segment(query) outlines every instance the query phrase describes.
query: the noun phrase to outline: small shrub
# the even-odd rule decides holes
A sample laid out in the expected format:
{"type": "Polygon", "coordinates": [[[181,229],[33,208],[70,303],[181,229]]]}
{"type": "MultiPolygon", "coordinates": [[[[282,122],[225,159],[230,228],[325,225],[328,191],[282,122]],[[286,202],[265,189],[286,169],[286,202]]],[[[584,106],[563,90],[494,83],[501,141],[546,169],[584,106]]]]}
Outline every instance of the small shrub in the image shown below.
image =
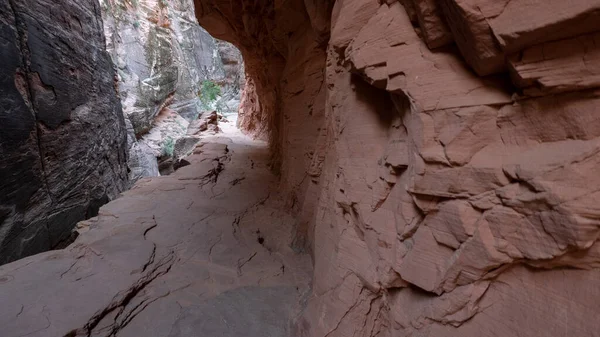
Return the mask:
{"type": "Polygon", "coordinates": [[[221,89],[214,81],[207,80],[202,83],[200,91],[198,95],[203,106],[203,108],[208,109],[211,107],[221,93],[221,89]]]}
{"type": "Polygon", "coordinates": [[[140,22],[136,20],[136,21],[133,22],[134,29],[135,27],[137,30],[140,26],[140,22]]]}
{"type": "Polygon", "coordinates": [[[163,142],[162,147],[162,154],[163,156],[172,157],[174,152],[175,142],[175,141],[173,138],[169,137],[163,142]]]}

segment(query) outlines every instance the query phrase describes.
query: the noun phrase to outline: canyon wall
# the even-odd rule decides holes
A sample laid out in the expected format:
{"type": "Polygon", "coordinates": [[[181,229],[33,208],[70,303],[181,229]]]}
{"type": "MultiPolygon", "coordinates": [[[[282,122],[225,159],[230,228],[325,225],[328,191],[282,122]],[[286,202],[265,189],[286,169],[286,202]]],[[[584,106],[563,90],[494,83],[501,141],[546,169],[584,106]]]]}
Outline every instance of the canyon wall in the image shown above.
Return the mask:
{"type": "Polygon", "coordinates": [[[195,0],[198,20],[214,36],[231,41],[243,51],[250,83],[243,96],[243,127],[270,139],[273,165],[281,178],[281,189],[288,192],[288,205],[297,215],[296,249],[307,248],[312,254],[315,268],[312,294],[295,330],[297,336],[597,336],[600,326],[594,314],[600,311],[600,246],[597,242],[600,222],[600,181],[595,173],[600,160],[599,61],[600,4],[596,1],[474,0],[410,0],[264,1],[195,0]]]}
{"type": "Polygon", "coordinates": [[[117,74],[119,95],[121,99],[128,129],[129,167],[131,180],[135,181],[143,177],[159,176],[158,157],[184,156],[186,153],[172,153],[181,148],[193,148],[193,138],[188,136],[190,124],[205,112],[215,109],[237,111],[239,103],[240,79],[244,69],[238,65],[242,58],[235,48],[223,42],[219,43],[199,26],[194,15],[192,0],[165,1],[161,0],[100,0],[108,51],[113,61],[117,74]],[[222,96],[217,105],[200,100],[202,85],[207,80],[222,86],[222,96]]]}
{"type": "Polygon", "coordinates": [[[127,184],[126,159],[126,134],[121,105],[115,93],[114,75],[109,56],[106,52],[100,11],[95,1],[46,0],[0,1],[0,264],[51,249],[67,239],[76,223],[97,214],[99,207],[117,195],[127,184]]]}

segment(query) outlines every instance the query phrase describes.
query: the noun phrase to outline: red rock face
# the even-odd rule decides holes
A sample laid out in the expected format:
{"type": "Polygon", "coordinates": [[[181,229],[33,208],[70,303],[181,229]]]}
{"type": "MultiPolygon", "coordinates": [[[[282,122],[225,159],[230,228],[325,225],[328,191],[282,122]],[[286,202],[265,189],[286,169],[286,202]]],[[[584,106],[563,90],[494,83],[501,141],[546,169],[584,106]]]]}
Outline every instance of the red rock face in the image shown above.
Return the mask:
{"type": "Polygon", "coordinates": [[[315,269],[312,295],[295,334],[302,336],[596,336],[600,328],[596,315],[600,310],[600,244],[596,243],[600,232],[600,181],[597,176],[600,159],[600,99],[597,91],[600,81],[599,1],[477,0],[409,0],[265,1],[195,0],[200,23],[216,37],[232,41],[243,52],[252,86],[247,91],[242,126],[258,135],[269,135],[276,166],[280,169],[282,189],[288,192],[290,206],[297,214],[297,243],[311,250],[315,269]]]}

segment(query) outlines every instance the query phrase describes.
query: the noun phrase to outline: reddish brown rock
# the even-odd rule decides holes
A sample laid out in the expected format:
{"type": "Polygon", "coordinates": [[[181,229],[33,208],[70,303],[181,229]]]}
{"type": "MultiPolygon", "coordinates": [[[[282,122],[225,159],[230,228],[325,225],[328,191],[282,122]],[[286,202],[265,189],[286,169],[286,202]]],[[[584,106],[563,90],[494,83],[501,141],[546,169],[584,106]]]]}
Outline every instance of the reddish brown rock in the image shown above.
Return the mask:
{"type": "Polygon", "coordinates": [[[363,26],[365,26],[374,13],[376,12],[380,5],[377,0],[344,0],[340,1],[336,1],[333,10],[331,18],[332,32],[329,44],[342,50],[346,48],[363,26]]]}
{"type": "Polygon", "coordinates": [[[504,54],[495,38],[489,25],[489,19],[498,16],[504,8],[511,0],[441,0],[440,4],[443,9],[448,25],[453,33],[456,42],[463,56],[467,62],[475,71],[479,75],[483,76],[504,71],[504,54]]]}
{"type": "MultiPolygon", "coordinates": [[[[291,232],[273,230],[283,251],[289,253],[287,245],[311,253],[313,262],[312,288],[305,307],[289,335],[308,337],[374,336],[596,336],[599,330],[600,222],[599,196],[600,134],[594,36],[600,28],[584,18],[595,18],[595,1],[575,1],[545,6],[533,1],[441,0],[440,21],[447,22],[457,45],[429,50],[425,30],[443,27],[416,28],[410,2],[363,0],[337,0],[335,4],[296,0],[269,1],[196,0],[199,21],[213,34],[233,42],[242,50],[253,86],[248,88],[242,126],[270,139],[273,169],[279,174],[275,189],[292,216],[286,224],[291,232]]],[[[182,179],[198,179],[193,163],[175,173],[182,179]]],[[[157,190],[182,187],[167,180],[151,182],[157,190]]],[[[230,255],[227,251],[208,251],[213,262],[230,255]]],[[[256,216],[254,223],[273,224],[267,215],[256,216]]],[[[252,172],[254,164],[244,160],[244,173],[252,172]]],[[[264,254],[264,270],[275,268],[264,254]]],[[[192,217],[193,213],[180,209],[177,216],[192,217]]],[[[262,263],[248,265],[259,275],[262,263]]],[[[179,235],[167,237],[178,248],[179,235]]],[[[230,277],[217,273],[216,284],[230,277]]],[[[197,245],[211,247],[202,236],[197,245]]],[[[179,197],[194,190],[191,184],[179,197]]],[[[220,177],[217,189],[226,189],[220,177]]],[[[260,163],[265,175],[265,155],[260,163]]],[[[224,233],[233,233],[229,222],[224,233]]],[[[273,280],[286,280],[282,273],[273,280]]],[[[19,310],[7,311],[12,318],[19,310]]],[[[211,172],[218,171],[218,161],[211,172]]]]}
{"type": "Polygon", "coordinates": [[[509,65],[513,81],[518,87],[523,89],[525,95],[537,96],[570,91],[584,90],[590,88],[600,87],[600,33],[594,33],[569,39],[545,43],[528,48],[510,58],[509,65]]]}
{"type": "MultiPolygon", "coordinates": [[[[489,22],[491,29],[499,44],[506,53],[512,53],[529,46],[549,41],[562,39],[596,31],[599,29],[600,11],[600,3],[593,0],[577,0],[573,1],[549,0],[512,0],[504,1],[505,5],[498,14],[494,13],[499,4],[490,5],[490,14],[485,16],[489,19],[493,17],[489,22]]],[[[479,9],[487,5],[480,5],[479,9]]]]}
{"type": "MultiPolygon", "coordinates": [[[[397,1],[399,2],[404,6],[407,13],[411,21],[414,25],[418,25],[418,18],[415,6],[414,0],[401,0],[397,1]]],[[[390,4],[394,2],[392,1],[386,1],[386,3],[390,4]]]]}
{"type": "Polygon", "coordinates": [[[347,50],[346,55],[356,72],[362,75],[375,86],[396,93],[406,94],[424,111],[487,104],[508,103],[510,98],[503,83],[494,79],[479,79],[464,67],[464,63],[451,51],[431,52],[414,31],[403,7],[396,3],[390,6],[382,5],[378,12],[360,32],[347,50]]]}
{"type": "Polygon", "coordinates": [[[454,39],[442,16],[440,7],[437,0],[411,0],[414,4],[415,11],[418,18],[418,21],[423,37],[429,48],[438,48],[452,43],[454,39]]]}
{"type": "Polygon", "coordinates": [[[442,0],[440,3],[458,46],[467,61],[479,75],[487,75],[505,71],[505,56],[519,51],[527,47],[549,41],[562,39],[596,31],[599,29],[600,4],[595,1],[585,0],[580,0],[569,2],[558,0],[547,1],[533,0],[503,0],[499,1],[485,0],[442,0]]]}

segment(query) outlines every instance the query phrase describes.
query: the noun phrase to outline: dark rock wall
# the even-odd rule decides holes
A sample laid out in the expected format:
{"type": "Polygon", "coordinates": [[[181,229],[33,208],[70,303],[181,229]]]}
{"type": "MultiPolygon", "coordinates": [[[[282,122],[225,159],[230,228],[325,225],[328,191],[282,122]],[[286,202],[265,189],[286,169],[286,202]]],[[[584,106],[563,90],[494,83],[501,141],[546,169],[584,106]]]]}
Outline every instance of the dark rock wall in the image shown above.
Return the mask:
{"type": "Polygon", "coordinates": [[[96,214],[100,206],[123,190],[127,183],[125,126],[121,106],[114,89],[114,73],[105,47],[99,6],[96,0],[2,0],[0,4],[0,264],[53,248],[70,235],[71,230],[77,222],[96,214]]]}

